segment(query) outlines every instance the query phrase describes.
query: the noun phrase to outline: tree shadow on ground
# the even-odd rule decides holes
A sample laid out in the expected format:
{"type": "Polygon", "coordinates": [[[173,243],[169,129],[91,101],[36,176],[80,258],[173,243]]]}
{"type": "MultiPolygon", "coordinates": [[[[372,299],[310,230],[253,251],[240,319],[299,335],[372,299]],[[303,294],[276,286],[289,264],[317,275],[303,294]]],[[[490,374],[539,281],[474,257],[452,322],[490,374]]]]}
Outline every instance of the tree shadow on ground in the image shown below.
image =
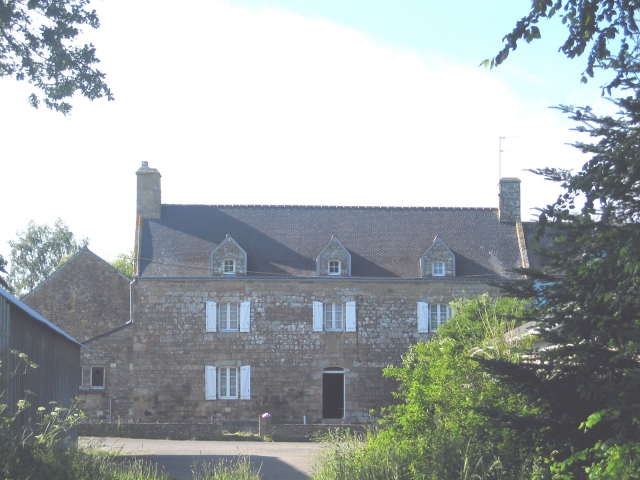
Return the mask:
{"type": "MultiPolygon", "coordinates": [[[[192,467],[196,464],[206,463],[215,464],[222,460],[228,463],[236,461],[241,455],[128,455],[124,455],[118,458],[124,461],[142,461],[146,464],[150,463],[157,466],[158,472],[180,480],[190,480],[192,476],[192,467]]],[[[261,480],[309,480],[310,475],[295,468],[276,457],[254,455],[247,457],[255,470],[259,470],[261,480]]]]}

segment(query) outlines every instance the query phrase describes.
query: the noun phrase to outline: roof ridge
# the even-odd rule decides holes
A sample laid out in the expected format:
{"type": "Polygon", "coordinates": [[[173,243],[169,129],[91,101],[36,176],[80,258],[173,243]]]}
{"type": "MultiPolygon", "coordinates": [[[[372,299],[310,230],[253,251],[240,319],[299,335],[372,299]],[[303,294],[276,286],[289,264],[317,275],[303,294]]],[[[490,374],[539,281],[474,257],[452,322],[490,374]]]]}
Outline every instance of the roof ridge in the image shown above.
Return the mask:
{"type": "Polygon", "coordinates": [[[369,209],[392,210],[463,210],[488,211],[497,210],[497,207],[459,207],[419,206],[363,206],[331,205],[274,204],[185,204],[162,204],[162,206],[181,207],[201,207],[234,208],[240,207],[269,208],[298,208],[321,209],[369,209]]]}

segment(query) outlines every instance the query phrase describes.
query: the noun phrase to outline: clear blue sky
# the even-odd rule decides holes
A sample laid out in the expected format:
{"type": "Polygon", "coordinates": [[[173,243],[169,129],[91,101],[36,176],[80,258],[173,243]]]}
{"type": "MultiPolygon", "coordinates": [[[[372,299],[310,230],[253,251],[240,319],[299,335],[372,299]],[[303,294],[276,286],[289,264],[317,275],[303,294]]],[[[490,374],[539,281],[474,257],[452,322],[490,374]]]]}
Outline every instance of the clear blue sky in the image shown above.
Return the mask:
{"type": "Polygon", "coordinates": [[[502,38],[528,10],[530,1],[383,1],[291,0],[183,1],[170,6],[149,0],[106,0],[92,4],[101,15],[102,29],[86,34],[95,45],[116,102],[77,100],[71,117],[27,107],[28,86],[6,79],[0,81],[3,194],[14,201],[5,207],[0,225],[0,253],[9,254],[8,240],[31,219],[41,223],[63,218],[78,236],[89,236],[91,249],[108,260],[133,247],[135,220],[135,172],[143,160],[162,171],[164,203],[474,206],[497,207],[498,138],[503,135],[502,175],[522,177],[524,219],[530,218],[534,208],[552,201],[558,192],[523,169],[547,166],[578,168],[586,160],[564,144],[576,138],[563,116],[547,107],[559,104],[606,106],[598,88],[605,79],[579,84],[585,60],[568,60],[556,51],[566,36],[559,19],[541,24],[542,40],[520,46],[500,68],[488,71],[478,64],[499,51],[502,38]]]}

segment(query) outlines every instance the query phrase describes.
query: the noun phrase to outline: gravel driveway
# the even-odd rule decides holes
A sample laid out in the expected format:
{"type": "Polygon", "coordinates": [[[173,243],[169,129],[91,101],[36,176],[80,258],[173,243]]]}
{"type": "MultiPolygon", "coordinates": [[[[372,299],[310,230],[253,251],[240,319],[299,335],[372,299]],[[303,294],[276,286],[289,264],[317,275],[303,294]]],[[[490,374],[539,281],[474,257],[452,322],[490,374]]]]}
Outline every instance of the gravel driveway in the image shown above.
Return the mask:
{"type": "Polygon", "coordinates": [[[107,451],[116,450],[125,455],[154,462],[161,470],[175,478],[187,480],[191,478],[191,467],[195,460],[216,461],[220,459],[234,460],[237,456],[248,456],[255,468],[260,468],[261,477],[265,480],[301,480],[310,478],[322,444],[313,443],[236,441],[186,441],[115,438],[79,437],[79,447],[88,446],[107,451]]]}

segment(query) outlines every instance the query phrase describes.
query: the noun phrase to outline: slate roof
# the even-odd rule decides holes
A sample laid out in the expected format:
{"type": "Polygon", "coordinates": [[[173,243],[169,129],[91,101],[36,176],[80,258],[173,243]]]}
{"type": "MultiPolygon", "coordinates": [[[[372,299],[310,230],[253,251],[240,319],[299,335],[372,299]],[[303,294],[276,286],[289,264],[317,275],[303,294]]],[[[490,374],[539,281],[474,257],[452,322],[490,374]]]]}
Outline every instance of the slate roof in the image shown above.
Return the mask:
{"type": "Polygon", "coordinates": [[[420,278],[420,258],[438,234],[456,256],[456,278],[471,280],[497,280],[518,278],[510,269],[521,266],[520,253],[514,223],[498,223],[497,209],[481,208],[271,206],[270,206],[248,205],[162,205],[161,219],[142,219],[139,229],[139,278],[194,278],[210,276],[210,254],[229,234],[248,253],[247,277],[316,277],[316,258],[335,234],[352,255],[352,277],[387,278],[420,278]]]}

